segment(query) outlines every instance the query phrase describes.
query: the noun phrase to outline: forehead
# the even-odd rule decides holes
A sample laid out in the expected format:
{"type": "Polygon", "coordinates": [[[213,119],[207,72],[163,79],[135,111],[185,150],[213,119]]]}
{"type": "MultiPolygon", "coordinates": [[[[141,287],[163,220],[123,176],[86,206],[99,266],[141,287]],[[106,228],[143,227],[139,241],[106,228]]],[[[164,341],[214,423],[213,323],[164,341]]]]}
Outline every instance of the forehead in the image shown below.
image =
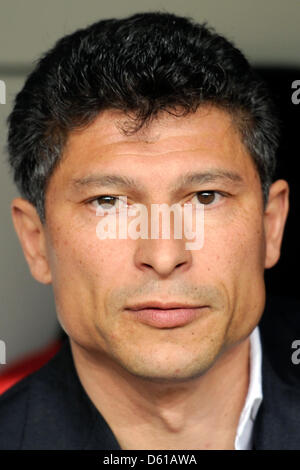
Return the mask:
{"type": "Polygon", "coordinates": [[[206,106],[198,109],[195,113],[179,117],[170,114],[166,112],[162,113],[139,131],[131,135],[125,135],[122,129],[130,122],[122,112],[114,110],[108,110],[101,113],[87,128],[71,132],[63,152],[63,157],[58,172],[61,177],[68,180],[72,180],[84,177],[97,170],[102,170],[107,168],[125,170],[129,173],[140,173],[145,179],[163,175],[165,179],[174,172],[180,173],[184,167],[190,169],[196,164],[203,168],[226,168],[230,171],[237,170],[251,179],[256,173],[256,168],[248,151],[242,142],[241,137],[229,114],[221,109],[206,106]]]}

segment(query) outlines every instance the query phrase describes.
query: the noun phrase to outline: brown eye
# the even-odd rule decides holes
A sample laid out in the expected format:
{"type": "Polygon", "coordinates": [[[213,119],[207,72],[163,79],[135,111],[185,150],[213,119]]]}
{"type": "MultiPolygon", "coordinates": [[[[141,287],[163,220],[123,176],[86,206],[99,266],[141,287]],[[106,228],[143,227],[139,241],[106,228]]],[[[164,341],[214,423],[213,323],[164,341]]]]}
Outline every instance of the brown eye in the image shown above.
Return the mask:
{"type": "Polygon", "coordinates": [[[96,207],[100,205],[103,209],[109,209],[113,207],[115,207],[116,198],[115,198],[111,196],[101,196],[99,197],[92,202],[96,202],[98,204],[94,204],[96,207]]]}
{"type": "Polygon", "coordinates": [[[127,197],[125,196],[118,196],[102,195],[104,196],[99,196],[91,201],[90,202],[94,209],[104,211],[108,213],[113,213],[118,210],[122,210],[127,204],[127,197]]]}
{"type": "Polygon", "coordinates": [[[207,191],[205,192],[201,192],[196,194],[198,201],[202,204],[207,205],[213,203],[216,197],[216,195],[214,191],[207,191]]]}

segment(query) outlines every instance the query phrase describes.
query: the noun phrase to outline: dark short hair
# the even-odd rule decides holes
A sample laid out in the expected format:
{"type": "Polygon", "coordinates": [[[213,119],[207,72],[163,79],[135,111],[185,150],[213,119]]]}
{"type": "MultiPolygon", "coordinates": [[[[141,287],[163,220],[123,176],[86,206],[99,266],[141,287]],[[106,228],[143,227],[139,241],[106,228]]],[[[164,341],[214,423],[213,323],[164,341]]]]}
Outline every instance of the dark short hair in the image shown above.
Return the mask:
{"type": "Polygon", "coordinates": [[[21,194],[35,206],[42,222],[45,222],[45,194],[50,177],[59,161],[70,130],[87,127],[103,110],[116,109],[127,113],[128,121],[122,132],[129,134],[136,132],[163,110],[181,116],[194,112],[201,105],[212,104],[228,111],[239,129],[242,140],[253,159],[261,179],[263,199],[266,204],[270,184],[274,176],[279,134],[279,128],[273,104],[266,86],[255,73],[244,56],[234,45],[205,24],[199,24],[190,19],[163,12],[138,13],[125,19],[110,19],[99,21],[62,38],[37,63],[35,68],[28,77],[22,90],[17,94],[12,112],[8,118],[8,145],[9,161],[14,173],[14,179],[21,194]]]}

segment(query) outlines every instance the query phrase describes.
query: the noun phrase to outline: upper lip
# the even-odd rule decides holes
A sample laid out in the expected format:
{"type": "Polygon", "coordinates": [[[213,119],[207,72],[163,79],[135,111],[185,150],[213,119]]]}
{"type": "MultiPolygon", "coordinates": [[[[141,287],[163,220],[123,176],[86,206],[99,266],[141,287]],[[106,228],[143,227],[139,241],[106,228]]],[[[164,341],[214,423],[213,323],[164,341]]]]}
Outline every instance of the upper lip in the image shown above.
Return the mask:
{"type": "Polygon", "coordinates": [[[203,307],[198,305],[193,305],[185,303],[177,302],[170,302],[164,303],[160,301],[148,301],[150,302],[137,303],[128,307],[128,309],[136,311],[148,308],[157,308],[166,310],[166,309],[187,308],[196,308],[203,307]]]}

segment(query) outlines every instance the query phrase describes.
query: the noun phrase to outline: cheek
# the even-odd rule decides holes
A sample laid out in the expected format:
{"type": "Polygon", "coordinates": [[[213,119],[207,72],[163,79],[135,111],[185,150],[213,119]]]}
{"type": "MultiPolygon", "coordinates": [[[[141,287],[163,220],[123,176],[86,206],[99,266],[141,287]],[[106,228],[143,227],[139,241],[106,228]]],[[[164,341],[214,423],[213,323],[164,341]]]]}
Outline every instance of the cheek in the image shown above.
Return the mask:
{"type": "Polygon", "coordinates": [[[238,273],[245,271],[253,270],[262,272],[264,267],[264,261],[265,245],[263,221],[262,217],[255,214],[254,211],[249,212],[236,211],[236,212],[220,218],[209,216],[206,217],[204,228],[204,247],[199,251],[201,259],[201,250],[205,255],[205,260],[221,274],[224,270],[238,273]]]}
{"type": "Polygon", "coordinates": [[[63,329],[71,336],[83,341],[84,338],[92,337],[92,331],[95,320],[95,313],[102,309],[111,290],[118,285],[126,282],[122,278],[125,274],[121,267],[128,265],[128,255],[126,251],[125,241],[111,240],[99,240],[94,231],[66,230],[52,237],[52,244],[50,252],[50,262],[53,279],[53,288],[58,317],[63,329]],[[127,256],[127,264],[125,260],[127,256]]]}
{"type": "Polygon", "coordinates": [[[97,238],[95,228],[86,228],[81,230],[77,228],[77,230],[68,230],[61,231],[52,237],[52,246],[50,256],[50,262],[53,279],[53,288],[58,302],[73,304],[76,310],[76,301],[80,306],[84,301],[86,309],[100,297],[105,297],[106,294],[117,285],[128,283],[128,268],[132,254],[133,245],[126,240],[101,240],[97,238]]]}
{"type": "Polygon", "coordinates": [[[236,224],[236,229],[234,232],[232,245],[236,254],[236,260],[240,267],[242,272],[252,271],[254,276],[255,273],[263,275],[264,269],[265,242],[263,220],[261,217],[248,216],[243,219],[240,224],[236,224]]]}
{"type": "Polygon", "coordinates": [[[244,326],[247,334],[249,330],[249,322],[256,321],[263,307],[265,291],[264,278],[264,235],[262,218],[257,210],[257,215],[248,215],[244,213],[221,221],[211,217],[211,221],[207,219],[204,245],[197,256],[197,270],[198,274],[205,277],[205,282],[218,286],[227,300],[227,315],[231,326],[228,331],[229,335],[238,333],[244,334],[242,330],[244,326]]]}
{"type": "Polygon", "coordinates": [[[220,227],[218,231],[211,232],[211,237],[207,243],[211,258],[214,262],[214,279],[221,284],[226,292],[229,303],[229,312],[230,321],[227,336],[227,345],[233,344],[242,338],[246,338],[258,322],[263,311],[265,299],[264,268],[264,259],[265,245],[262,219],[258,217],[248,217],[244,216],[236,219],[226,226],[220,227]]]}

